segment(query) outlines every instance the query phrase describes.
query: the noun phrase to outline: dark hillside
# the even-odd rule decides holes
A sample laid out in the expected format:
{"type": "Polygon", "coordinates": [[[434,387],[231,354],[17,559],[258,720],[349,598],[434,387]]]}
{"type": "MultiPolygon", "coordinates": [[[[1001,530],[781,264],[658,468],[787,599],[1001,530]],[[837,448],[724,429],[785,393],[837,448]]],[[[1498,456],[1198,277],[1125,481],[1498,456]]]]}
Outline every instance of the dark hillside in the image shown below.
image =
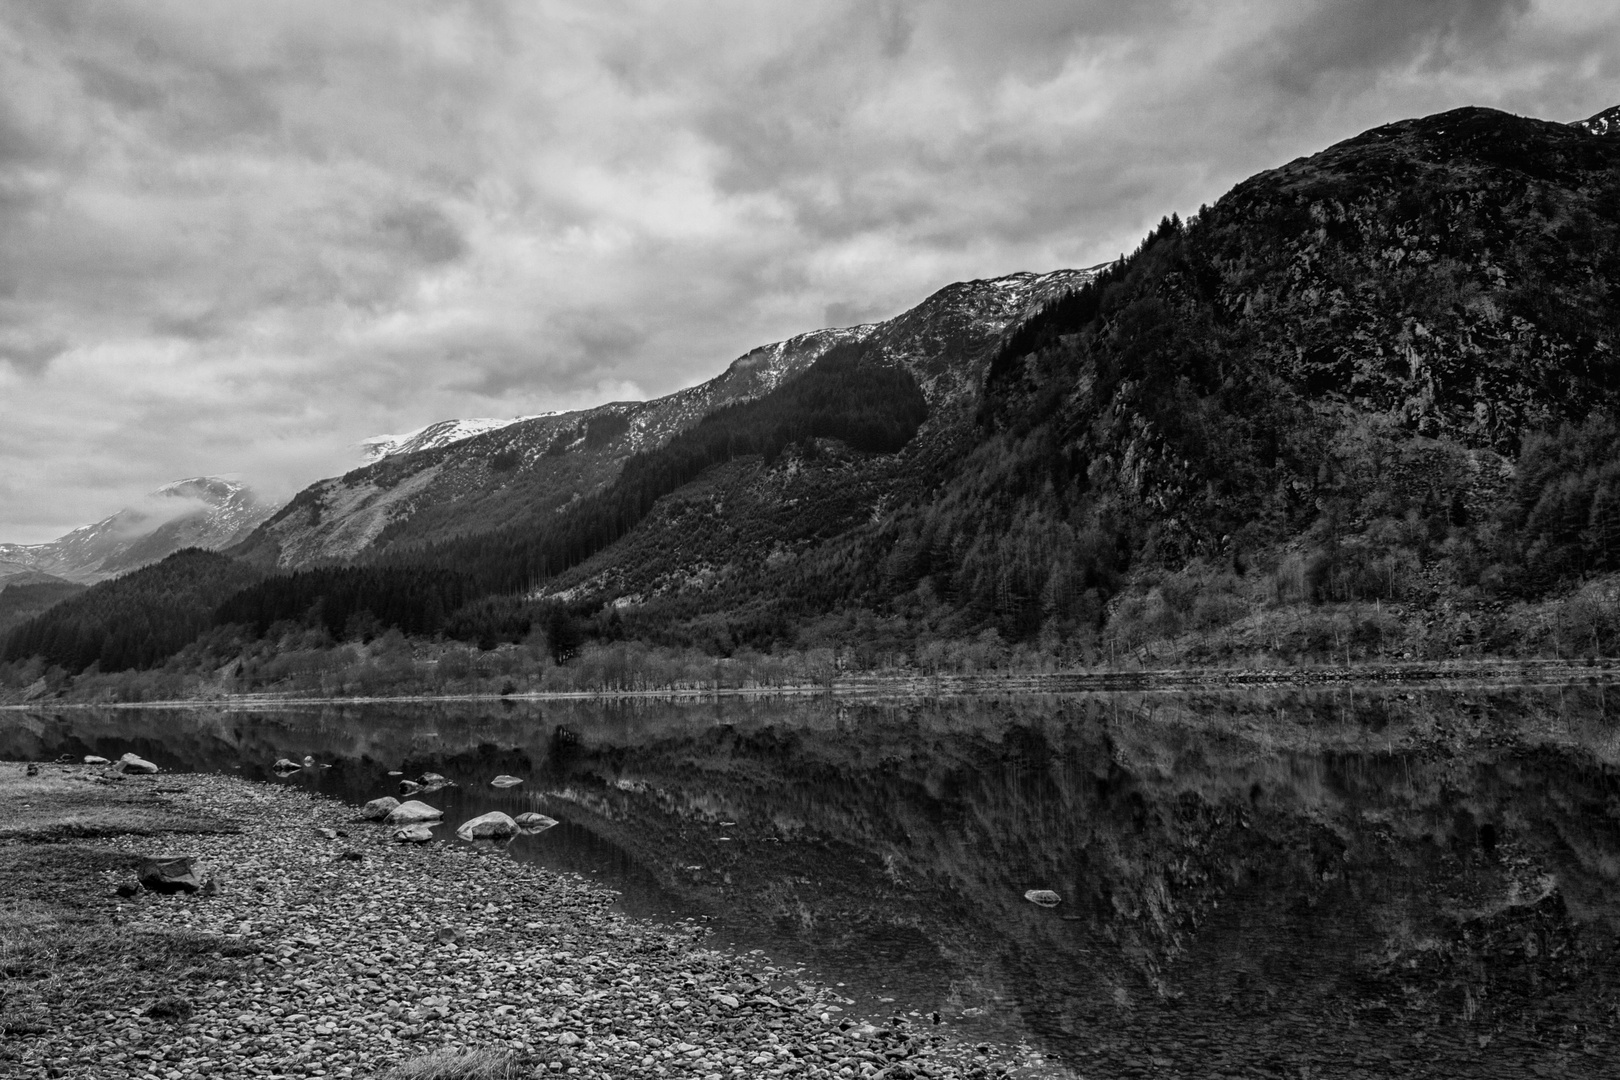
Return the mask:
{"type": "Polygon", "coordinates": [[[797,611],[857,606],[893,611],[944,608],[953,633],[990,625],[1021,638],[1047,625],[1065,634],[1098,625],[1128,578],[1155,567],[1175,570],[1194,560],[1239,577],[1294,550],[1304,579],[1297,600],[1410,599],[1507,583],[1539,589],[1609,563],[1579,545],[1612,543],[1614,449],[1560,426],[1619,406],[1620,139],[1477,108],[1386,126],[1245,182],[1187,224],[1168,218],[1131,257],[1011,331],[991,365],[980,407],[980,442],[936,490],[802,561],[737,586],[744,595],[779,597],[797,611]],[[1586,487],[1564,509],[1557,541],[1518,532],[1542,499],[1546,470],[1513,480],[1513,464],[1528,438],[1545,458],[1558,438],[1580,441],[1586,487]],[[1525,570],[1537,551],[1555,551],[1558,569],[1525,570]]]}
{"type": "Polygon", "coordinates": [[[191,547],[155,564],[94,586],[75,597],[65,600],[13,629],[0,644],[0,661],[9,662],[38,657],[73,674],[97,664],[104,673],[160,664],[212,625],[214,609],[226,598],[259,579],[261,573],[227,556],[191,547]]]}
{"type": "Polygon", "coordinates": [[[46,580],[9,581],[0,587],[0,633],[68,598],[83,592],[86,586],[40,574],[35,576],[46,580]]]}

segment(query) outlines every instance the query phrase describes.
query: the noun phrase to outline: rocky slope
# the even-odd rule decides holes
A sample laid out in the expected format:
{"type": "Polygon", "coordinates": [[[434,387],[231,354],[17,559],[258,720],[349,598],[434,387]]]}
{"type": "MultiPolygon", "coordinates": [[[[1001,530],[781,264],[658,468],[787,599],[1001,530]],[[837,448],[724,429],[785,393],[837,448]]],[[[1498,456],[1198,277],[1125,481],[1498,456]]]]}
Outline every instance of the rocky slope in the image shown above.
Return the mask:
{"type": "Polygon", "coordinates": [[[89,584],[158,561],[182,548],[195,547],[217,550],[243,539],[275,509],[261,504],[250,489],[241,484],[216,477],[203,476],[177,481],[154,491],[140,506],[127,508],[99,522],[76,529],[56,540],[34,545],[0,544],[0,581],[37,582],[41,573],[57,579],[89,584]]]}
{"type": "Polygon", "coordinates": [[[760,398],[839,344],[868,343],[875,362],[904,364],[919,380],[932,408],[959,426],[982,377],[986,345],[1006,326],[1049,297],[1086,279],[1091,271],[1060,271],[1043,275],[1025,273],[949,286],[908,312],[884,323],[811,332],[747,352],[713,380],[651,401],[610,403],[593,409],[524,419],[455,441],[469,422],[452,420],[423,430],[371,465],[306,488],[241,547],[242,554],[262,564],[292,568],[501,527],[517,518],[538,519],[604,486],[632,454],[657,447],[719,406],[760,398]]]}

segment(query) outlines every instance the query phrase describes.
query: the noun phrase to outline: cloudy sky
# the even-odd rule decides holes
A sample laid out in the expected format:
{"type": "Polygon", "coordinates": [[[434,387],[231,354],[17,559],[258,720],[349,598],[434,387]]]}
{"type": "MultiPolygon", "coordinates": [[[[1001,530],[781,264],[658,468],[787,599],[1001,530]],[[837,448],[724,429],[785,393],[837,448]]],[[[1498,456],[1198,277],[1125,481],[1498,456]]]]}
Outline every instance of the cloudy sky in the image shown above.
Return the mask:
{"type": "Polygon", "coordinates": [[[232,474],[277,496],[356,465],[358,440],[455,416],[505,416],[662,394],[713,375],[746,349],[805,330],[890,316],[952,280],[1097,263],[1127,249],[1166,212],[1195,210],[1245,176],[1387,121],[1473,103],[1567,121],[1620,102],[1620,6],[1609,0],[717,0],[260,0],[0,0],[0,540],[35,543],[107,514],[168,480],[201,473],[232,474]]]}

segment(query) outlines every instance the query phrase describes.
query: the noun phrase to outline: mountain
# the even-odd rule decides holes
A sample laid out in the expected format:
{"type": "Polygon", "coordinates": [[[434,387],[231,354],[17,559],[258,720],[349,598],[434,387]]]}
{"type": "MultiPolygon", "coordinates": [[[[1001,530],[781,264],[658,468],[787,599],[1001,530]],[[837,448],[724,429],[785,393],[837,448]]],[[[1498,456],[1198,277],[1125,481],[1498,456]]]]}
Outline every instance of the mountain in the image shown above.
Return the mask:
{"type": "Polygon", "coordinates": [[[651,401],[610,403],[597,408],[510,421],[446,421],[423,430],[370,465],[307,487],[242,545],[239,554],[262,565],[293,569],[417,546],[503,527],[515,521],[538,521],[607,485],[631,456],[656,449],[718,408],[759,398],[806,369],[836,346],[863,345],[882,362],[903,365],[918,381],[932,409],[959,427],[970,414],[987,347],[1006,325],[1089,277],[1085,270],[1040,275],[1025,273],[949,286],[906,313],[882,323],[814,331],[749,351],[711,381],[651,401]],[[501,426],[474,433],[484,423],[501,426]]]}
{"type": "MultiPolygon", "coordinates": [[[[1162,662],[1603,654],[1620,645],[1620,135],[1607,126],[1554,123],[1472,107],[1385,125],[1248,179],[1187,220],[1166,216],[1131,255],[1105,267],[955,283],[888,322],[806,334],[745,354],[714,380],[665,397],[522,421],[444,445],[396,455],[308,488],[231,550],[258,576],[237,595],[184,618],[219,628],[195,661],[212,672],[256,640],[364,640],[382,626],[494,645],[544,635],[561,663],[585,634],[729,655],[743,649],[835,647],[857,665],[1002,664],[1016,646],[1031,663],[1137,656],[1162,662]]],[[[10,662],[69,633],[46,613],[11,634],[10,662]]],[[[77,603],[73,636],[90,641],[105,610],[94,591],[77,603]]]]}
{"type": "Polygon", "coordinates": [[[74,530],[56,540],[34,545],[0,544],[0,581],[28,582],[28,574],[42,574],[87,585],[160,560],[185,547],[220,549],[245,537],[274,510],[262,504],[245,485],[206,475],[165,484],[136,507],[126,508],[101,521],[74,530]]]}

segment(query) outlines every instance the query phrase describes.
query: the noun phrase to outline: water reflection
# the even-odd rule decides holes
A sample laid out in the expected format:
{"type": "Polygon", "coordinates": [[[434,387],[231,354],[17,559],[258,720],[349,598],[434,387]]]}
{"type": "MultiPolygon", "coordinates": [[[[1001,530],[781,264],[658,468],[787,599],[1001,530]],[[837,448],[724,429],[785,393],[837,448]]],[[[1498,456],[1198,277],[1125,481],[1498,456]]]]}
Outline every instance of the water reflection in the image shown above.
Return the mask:
{"type": "Polygon", "coordinates": [[[138,753],[168,767],[213,770],[310,787],[356,803],[397,790],[398,778],[435,770],[459,784],[426,797],[455,824],[491,809],[548,813],[559,826],[512,842],[512,856],[603,879],[640,915],[705,919],[722,942],[808,965],[874,1010],[937,1012],[990,1038],[1035,1040],[1075,1067],[1204,1075],[1265,1069],[1293,1075],[1520,1075],[1531,1066],[1604,1076],[1616,1043],[1620,909],[1620,751],[1601,687],[1498,691],[1182,694],[859,704],[828,701],[507,705],[417,708],[348,707],[270,712],[134,711],[0,716],[0,757],[138,753]],[[271,763],[308,754],[324,765],[276,779],[271,763]],[[1024,900],[1027,889],[1053,889],[1062,901],[1049,909],[1024,900]],[[502,791],[487,782],[503,772],[526,782],[502,791]]]}

